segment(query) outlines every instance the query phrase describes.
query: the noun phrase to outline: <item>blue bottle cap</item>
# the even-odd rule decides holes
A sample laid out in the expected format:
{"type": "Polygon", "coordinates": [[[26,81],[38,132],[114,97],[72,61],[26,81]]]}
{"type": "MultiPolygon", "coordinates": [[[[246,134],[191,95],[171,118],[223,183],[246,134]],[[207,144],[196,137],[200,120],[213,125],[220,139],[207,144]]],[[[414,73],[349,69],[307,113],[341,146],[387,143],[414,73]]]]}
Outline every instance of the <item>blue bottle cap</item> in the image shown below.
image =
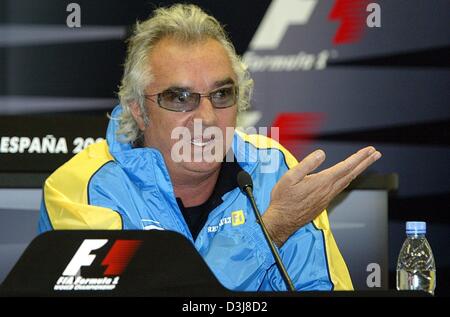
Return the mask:
{"type": "Polygon", "coordinates": [[[414,221],[410,221],[406,222],[406,234],[426,234],[426,222],[414,221]]]}

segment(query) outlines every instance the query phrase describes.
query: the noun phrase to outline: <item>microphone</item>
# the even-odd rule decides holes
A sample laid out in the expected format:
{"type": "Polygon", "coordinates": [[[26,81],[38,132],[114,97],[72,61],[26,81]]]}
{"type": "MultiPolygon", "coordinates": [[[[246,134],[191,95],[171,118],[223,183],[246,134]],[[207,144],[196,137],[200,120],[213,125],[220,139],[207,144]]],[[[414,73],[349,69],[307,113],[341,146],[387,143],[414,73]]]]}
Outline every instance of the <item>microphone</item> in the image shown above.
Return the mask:
{"type": "Polygon", "coordinates": [[[248,173],[244,171],[240,171],[237,176],[237,182],[239,187],[246,195],[250,201],[258,223],[260,224],[265,238],[268,244],[282,278],[283,278],[288,290],[295,291],[295,288],[285,268],[277,251],[274,246],[269,234],[264,224],[260,213],[255,201],[253,194],[253,183],[251,177],[248,173]]]}

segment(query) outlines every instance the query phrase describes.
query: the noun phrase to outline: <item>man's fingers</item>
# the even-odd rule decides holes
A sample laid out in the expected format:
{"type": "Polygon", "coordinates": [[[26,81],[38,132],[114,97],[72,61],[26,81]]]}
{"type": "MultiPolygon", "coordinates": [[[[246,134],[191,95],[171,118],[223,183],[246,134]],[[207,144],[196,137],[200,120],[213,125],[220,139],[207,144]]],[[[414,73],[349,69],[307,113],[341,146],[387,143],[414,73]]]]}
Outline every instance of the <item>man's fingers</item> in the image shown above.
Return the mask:
{"type": "Polygon", "coordinates": [[[353,180],[365,170],[382,156],[380,152],[376,151],[373,153],[368,157],[364,160],[357,166],[347,175],[338,180],[335,184],[334,187],[337,192],[341,191],[348,186],[351,182],[353,180]]]}
{"type": "Polygon", "coordinates": [[[286,173],[287,177],[291,179],[293,185],[299,182],[307,175],[313,171],[322,164],[326,156],[323,150],[316,150],[310,154],[301,161],[293,168],[286,173]]]}
{"type": "Polygon", "coordinates": [[[375,148],[372,145],[367,147],[360,150],[343,161],[321,172],[322,173],[331,175],[331,176],[335,182],[344,177],[348,175],[362,162],[376,152],[375,148]]]}

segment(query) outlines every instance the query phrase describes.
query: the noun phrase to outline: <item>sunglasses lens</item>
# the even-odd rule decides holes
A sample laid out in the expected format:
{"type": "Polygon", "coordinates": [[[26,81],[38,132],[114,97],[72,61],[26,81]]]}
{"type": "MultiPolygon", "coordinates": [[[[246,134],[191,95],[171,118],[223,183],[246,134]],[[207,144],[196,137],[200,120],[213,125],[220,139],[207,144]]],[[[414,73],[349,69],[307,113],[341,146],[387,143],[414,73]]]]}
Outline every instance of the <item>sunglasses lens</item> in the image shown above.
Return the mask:
{"type": "Polygon", "coordinates": [[[221,88],[211,93],[211,99],[215,107],[220,108],[224,108],[229,107],[235,104],[236,102],[236,90],[234,86],[230,86],[232,87],[227,87],[221,88]]]}
{"type": "Polygon", "coordinates": [[[161,107],[172,111],[183,112],[190,111],[196,108],[196,107],[199,102],[200,97],[198,94],[185,91],[165,91],[160,94],[159,102],[161,107]]]}

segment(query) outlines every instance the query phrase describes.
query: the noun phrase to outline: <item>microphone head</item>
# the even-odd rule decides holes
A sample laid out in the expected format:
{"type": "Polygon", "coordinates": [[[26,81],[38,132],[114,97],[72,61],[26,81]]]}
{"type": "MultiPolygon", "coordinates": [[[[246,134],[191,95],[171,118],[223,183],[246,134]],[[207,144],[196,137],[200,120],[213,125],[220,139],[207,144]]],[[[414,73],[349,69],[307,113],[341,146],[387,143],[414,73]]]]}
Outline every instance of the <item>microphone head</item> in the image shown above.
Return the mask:
{"type": "Polygon", "coordinates": [[[251,176],[245,171],[240,171],[237,176],[237,182],[240,189],[245,193],[246,193],[246,188],[250,187],[251,192],[253,189],[253,184],[251,176]]]}

